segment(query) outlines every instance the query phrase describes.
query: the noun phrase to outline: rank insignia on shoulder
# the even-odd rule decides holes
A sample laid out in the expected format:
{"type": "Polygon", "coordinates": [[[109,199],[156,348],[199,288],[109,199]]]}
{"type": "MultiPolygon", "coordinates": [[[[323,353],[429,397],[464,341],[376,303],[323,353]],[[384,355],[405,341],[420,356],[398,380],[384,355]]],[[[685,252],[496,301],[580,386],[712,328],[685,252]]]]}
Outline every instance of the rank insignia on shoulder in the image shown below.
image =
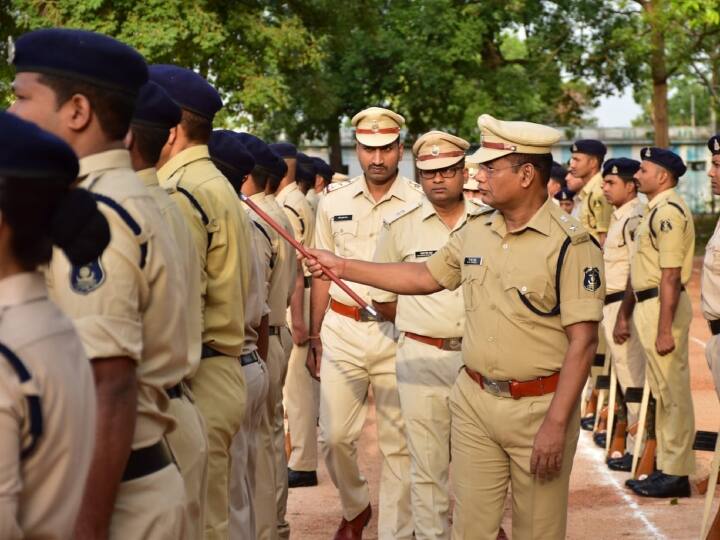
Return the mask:
{"type": "Polygon", "coordinates": [[[351,221],[353,217],[353,215],[334,215],[332,219],[334,222],[351,221]]]}
{"type": "Polygon", "coordinates": [[[584,272],[583,285],[586,290],[590,292],[595,292],[600,288],[601,284],[601,280],[599,270],[597,267],[585,267],[584,272]]]}
{"type": "Polygon", "coordinates": [[[73,291],[79,294],[87,294],[99,288],[105,282],[105,273],[99,258],[88,264],[81,266],[72,266],[70,274],[70,284],[73,291]]]}
{"type": "Polygon", "coordinates": [[[465,257],[464,260],[464,264],[467,265],[482,265],[483,261],[483,257],[479,256],[475,256],[477,257],[465,257]]]}
{"type": "Polygon", "coordinates": [[[436,253],[436,250],[425,250],[423,251],[417,251],[415,252],[415,256],[416,258],[420,258],[429,257],[436,253]]]}
{"type": "Polygon", "coordinates": [[[663,232],[668,232],[672,230],[672,224],[670,220],[662,220],[660,223],[660,231],[663,232]]]}

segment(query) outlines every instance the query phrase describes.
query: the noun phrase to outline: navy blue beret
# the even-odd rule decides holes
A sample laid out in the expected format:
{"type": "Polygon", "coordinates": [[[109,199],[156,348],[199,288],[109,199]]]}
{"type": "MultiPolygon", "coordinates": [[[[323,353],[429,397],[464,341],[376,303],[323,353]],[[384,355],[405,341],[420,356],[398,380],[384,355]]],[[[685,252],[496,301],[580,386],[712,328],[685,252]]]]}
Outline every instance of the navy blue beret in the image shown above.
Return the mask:
{"type": "Polygon", "coordinates": [[[716,134],[709,139],[707,143],[708,148],[713,155],[720,154],[720,133],[716,134]]]}
{"type": "Polygon", "coordinates": [[[552,196],[559,201],[573,200],[575,193],[571,191],[565,186],[552,196]]]}
{"type": "Polygon", "coordinates": [[[18,178],[47,179],[69,185],[77,179],[79,167],[77,156],[69,145],[59,138],[41,129],[34,124],[23,120],[12,114],[0,110],[0,176],[18,178]]]}
{"type": "Polygon", "coordinates": [[[52,28],[38,30],[22,35],[15,44],[14,56],[11,60],[18,72],[30,72],[61,76],[83,81],[98,86],[127,93],[134,96],[148,79],[148,68],[142,55],[131,47],[108,36],[89,31],[69,29],[52,28]]]}
{"type": "Polygon", "coordinates": [[[226,130],[214,130],[208,144],[210,156],[214,163],[219,166],[228,177],[228,179],[233,186],[238,189],[245,177],[251,172],[255,165],[255,161],[252,156],[245,147],[238,134],[232,131],[226,130]]]}
{"type": "Polygon", "coordinates": [[[640,149],[641,159],[654,163],[668,170],[677,180],[684,175],[687,169],[681,157],[675,153],[669,150],[656,147],[648,147],[640,149]]]}
{"type": "Polygon", "coordinates": [[[602,176],[611,175],[618,175],[624,177],[633,177],[640,167],[640,162],[636,160],[622,157],[620,158],[613,158],[606,161],[603,166],[602,176]]]}
{"type": "Polygon", "coordinates": [[[238,134],[239,139],[245,146],[248,152],[253,156],[256,165],[264,168],[267,170],[272,172],[277,165],[278,156],[270,149],[269,145],[259,138],[249,133],[244,132],[238,134]]]}
{"type": "Polygon", "coordinates": [[[270,170],[275,175],[281,178],[285,176],[288,171],[288,167],[284,159],[279,156],[273,152],[273,155],[276,157],[275,162],[270,170]]]}
{"type": "Polygon", "coordinates": [[[298,152],[296,146],[290,143],[284,142],[277,142],[269,145],[270,149],[276,154],[282,158],[296,158],[298,152]]]}
{"type": "Polygon", "coordinates": [[[334,173],[331,167],[322,159],[318,157],[312,157],[315,167],[316,173],[322,177],[326,180],[330,180],[334,173]]]}
{"type": "Polygon", "coordinates": [[[216,113],[222,108],[223,104],[220,96],[216,89],[197,73],[189,69],[167,64],[154,64],[149,67],[150,79],[161,85],[175,102],[182,108],[212,121],[216,113]]]}
{"type": "Polygon", "coordinates": [[[152,81],[148,81],[140,90],[136,103],[132,121],[134,123],[169,129],[180,123],[181,119],[181,109],[172,99],[161,86],[152,81]]]}
{"type": "Polygon", "coordinates": [[[314,184],[316,175],[316,169],[312,158],[301,152],[297,152],[297,165],[296,178],[304,182],[310,183],[314,184]]]}
{"type": "Polygon", "coordinates": [[[572,153],[581,153],[599,157],[602,160],[607,152],[607,148],[601,141],[592,139],[582,139],[574,142],[571,149],[572,153]]]}
{"type": "Polygon", "coordinates": [[[567,169],[557,162],[553,162],[551,170],[550,178],[559,180],[564,181],[567,174],[567,169]]]}

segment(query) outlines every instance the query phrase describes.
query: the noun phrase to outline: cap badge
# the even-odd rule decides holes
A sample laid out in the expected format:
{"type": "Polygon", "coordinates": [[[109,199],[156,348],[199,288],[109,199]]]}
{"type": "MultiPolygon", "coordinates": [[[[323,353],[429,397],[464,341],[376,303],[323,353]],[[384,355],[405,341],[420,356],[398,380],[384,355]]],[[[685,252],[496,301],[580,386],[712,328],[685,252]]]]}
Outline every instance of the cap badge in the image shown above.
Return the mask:
{"type": "Polygon", "coordinates": [[[438,145],[433,145],[431,149],[431,154],[436,157],[440,154],[440,149],[438,145]]]}
{"type": "Polygon", "coordinates": [[[572,152],[577,152],[578,150],[578,148],[576,144],[573,144],[572,148],[572,152]]]}
{"type": "Polygon", "coordinates": [[[371,130],[375,133],[377,133],[379,130],[379,124],[377,120],[373,120],[371,126],[371,130]]]}
{"type": "Polygon", "coordinates": [[[12,64],[14,60],[15,56],[15,45],[14,41],[12,37],[8,36],[7,41],[7,60],[8,64],[12,64]]]}
{"type": "Polygon", "coordinates": [[[618,169],[616,165],[613,165],[611,172],[613,174],[619,174],[619,173],[618,169]]]}
{"type": "Polygon", "coordinates": [[[716,138],[718,137],[714,138],[714,147],[713,145],[714,151],[720,151],[720,142],[718,138],[716,138]]]}
{"type": "Polygon", "coordinates": [[[652,150],[648,147],[645,152],[645,157],[652,157],[651,151],[652,150]]]}

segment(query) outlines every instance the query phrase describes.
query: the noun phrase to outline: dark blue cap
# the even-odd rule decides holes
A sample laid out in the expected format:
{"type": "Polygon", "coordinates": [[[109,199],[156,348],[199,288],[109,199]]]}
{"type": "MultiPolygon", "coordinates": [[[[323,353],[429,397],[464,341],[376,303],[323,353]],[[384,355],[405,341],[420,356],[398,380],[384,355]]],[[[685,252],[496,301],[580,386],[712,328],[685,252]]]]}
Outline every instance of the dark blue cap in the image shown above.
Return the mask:
{"type": "Polygon", "coordinates": [[[61,76],[86,82],[96,86],[127,93],[134,96],[148,79],[148,68],[142,55],[130,46],[103,34],[82,30],[53,28],[33,31],[21,36],[15,44],[14,56],[10,59],[18,72],[30,72],[61,76]]]}
{"type": "Polygon", "coordinates": [[[707,143],[708,148],[713,155],[717,155],[720,154],[720,134],[716,134],[710,138],[707,143]]]}
{"type": "Polygon", "coordinates": [[[567,188],[568,187],[564,187],[552,196],[557,200],[562,201],[573,200],[575,193],[567,188]]]}
{"type": "Polygon", "coordinates": [[[248,152],[253,156],[256,165],[264,168],[267,170],[272,172],[277,165],[278,156],[270,149],[269,145],[259,138],[249,133],[244,132],[238,134],[239,139],[245,146],[248,152]]]}
{"type": "Polygon", "coordinates": [[[684,175],[687,169],[681,157],[675,153],[669,150],[656,147],[648,147],[640,149],[641,159],[654,163],[666,169],[677,179],[678,179],[684,175]]]}
{"type": "Polygon", "coordinates": [[[189,69],[167,64],[154,64],[149,67],[150,79],[161,85],[175,102],[182,108],[212,121],[216,113],[222,108],[223,104],[220,96],[216,89],[197,73],[189,69]]]}
{"type": "Polygon", "coordinates": [[[281,158],[296,158],[297,154],[298,154],[296,146],[290,143],[286,142],[277,142],[269,145],[270,149],[281,158]]]}
{"type": "Polygon", "coordinates": [[[602,161],[607,152],[607,148],[601,141],[592,139],[582,139],[574,142],[571,149],[572,153],[581,153],[599,157],[602,161]]]}
{"type": "Polygon", "coordinates": [[[297,152],[297,165],[296,178],[303,182],[314,184],[316,173],[315,165],[313,159],[302,152],[297,152]]]}
{"type": "Polygon", "coordinates": [[[19,178],[46,179],[69,185],[77,179],[79,167],[77,156],[69,145],[56,136],[41,129],[36,125],[4,111],[0,111],[0,176],[19,178]]]}
{"type": "Polygon", "coordinates": [[[273,152],[273,154],[276,158],[275,162],[272,168],[270,169],[273,174],[281,178],[282,178],[286,175],[288,171],[288,167],[284,159],[279,156],[273,152]]]}
{"type": "Polygon", "coordinates": [[[616,175],[627,178],[633,177],[640,167],[640,161],[622,157],[624,158],[615,158],[607,160],[604,164],[602,174],[603,176],[610,175],[616,175]]]}
{"type": "Polygon", "coordinates": [[[208,144],[210,156],[214,163],[220,167],[223,173],[227,175],[230,182],[237,190],[244,179],[252,170],[255,165],[255,161],[240,139],[239,134],[228,130],[214,130],[208,144]]]}
{"type": "Polygon", "coordinates": [[[320,175],[322,177],[326,180],[331,180],[334,173],[331,167],[322,159],[318,157],[312,157],[315,167],[316,174],[320,175]]]}
{"type": "Polygon", "coordinates": [[[161,86],[152,81],[148,81],[140,90],[136,103],[132,121],[133,123],[168,129],[174,127],[181,122],[181,109],[172,99],[161,86]]]}
{"type": "Polygon", "coordinates": [[[567,169],[557,162],[553,161],[553,164],[551,170],[550,178],[559,180],[564,181],[567,174],[567,169]]]}

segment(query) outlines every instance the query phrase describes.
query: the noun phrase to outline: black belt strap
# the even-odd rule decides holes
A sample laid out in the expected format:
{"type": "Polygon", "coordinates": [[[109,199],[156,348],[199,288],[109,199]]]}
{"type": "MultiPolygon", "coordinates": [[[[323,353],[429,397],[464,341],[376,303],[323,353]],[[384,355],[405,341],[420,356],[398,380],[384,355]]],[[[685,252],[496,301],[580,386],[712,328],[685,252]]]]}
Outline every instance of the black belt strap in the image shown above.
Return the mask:
{"type": "Polygon", "coordinates": [[[253,351],[253,352],[241,355],[240,360],[241,364],[243,367],[257,362],[260,360],[259,359],[256,351],[253,351]]]}
{"type": "Polygon", "coordinates": [[[165,390],[167,394],[170,399],[177,399],[181,398],[183,394],[182,387],[182,383],[179,383],[165,390]]]}
{"type": "Polygon", "coordinates": [[[311,276],[308,276],[304,277],[304,288],[306,289],[311,287],[312,279],[312,277],[311,276]]]}
{"type": "Polygon", "coordinates": [[[605,298],[604,304],[607,305],[617,302],[621,301],[624,297],[625,293],[625,291],[618,291],[618,292],[607,294],[605,298]]]}
{"type": "Polygon", "coordinates": [[[716,320],[714,320],[708,321],[709,326],[712,334],[715,335],[720,334],[720,319],[716,320]]]}
{"type": "Polygon", "coordinates": [[[269,326],[269,335],[274,336],[280,336],[281,326],[269,326]]]}
{"type": "MultiPolygon", "coordinates": [[[[635,292],[635,297],[636,295],[637,302],[642,302],[659,296],[659,290],[658,286],[653,288],[635,292]]],[[[685,291],[685,287],[681,285],[681,291],[685,291]]]]}
{"type": "Polygon", "coordinates": [[[202,345],[201,354],[201,359],[210,358],[208,357],[224,356],[228,356],[224,354],[215,350],[211,347],[205,344],[202,345]]]}
{"type": "Polygon", "coordinates": [[[603,367],[605,364],[605,354],[596,354],[593,361],[593,367],[603,367]]]}
{"type": "Polygon", "coordinates": [[[122,483],[146,476],[158,471],[168,466],[171,462],[168,452],[162,442],[158,442],[151,446],[134,450],[131,451],[122,478],[122,483]]]}

